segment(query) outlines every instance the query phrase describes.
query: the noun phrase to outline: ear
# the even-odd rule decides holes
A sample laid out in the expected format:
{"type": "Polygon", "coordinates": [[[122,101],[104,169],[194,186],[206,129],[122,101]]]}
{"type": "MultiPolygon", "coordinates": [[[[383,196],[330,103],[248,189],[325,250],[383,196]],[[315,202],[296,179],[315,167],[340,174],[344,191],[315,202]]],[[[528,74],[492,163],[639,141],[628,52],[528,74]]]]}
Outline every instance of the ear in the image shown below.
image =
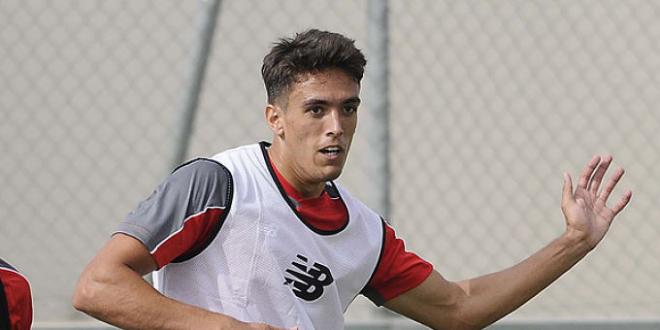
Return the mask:
{"type": "Polygon", "coordinates": [[[267,123],[270,128],[276,136],[283,137],[284,134],[283,111],[278,105],[268,104],[265,109],[265,115],[267,123]]]}

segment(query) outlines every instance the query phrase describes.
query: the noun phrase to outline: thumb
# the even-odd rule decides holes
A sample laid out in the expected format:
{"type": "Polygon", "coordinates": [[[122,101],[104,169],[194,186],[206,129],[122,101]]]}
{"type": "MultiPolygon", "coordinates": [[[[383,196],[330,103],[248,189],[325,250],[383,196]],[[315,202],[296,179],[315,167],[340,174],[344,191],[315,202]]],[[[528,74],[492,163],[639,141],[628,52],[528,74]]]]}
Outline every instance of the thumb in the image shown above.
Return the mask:
{"type": "Polygon", "coordinates": [[[564,172],[564,181],[562,195],[562,208],[564,208],[571,204],[575,202],[574,196],[573,193],[573,189],[571,175],[566,172],[564,172]]]}

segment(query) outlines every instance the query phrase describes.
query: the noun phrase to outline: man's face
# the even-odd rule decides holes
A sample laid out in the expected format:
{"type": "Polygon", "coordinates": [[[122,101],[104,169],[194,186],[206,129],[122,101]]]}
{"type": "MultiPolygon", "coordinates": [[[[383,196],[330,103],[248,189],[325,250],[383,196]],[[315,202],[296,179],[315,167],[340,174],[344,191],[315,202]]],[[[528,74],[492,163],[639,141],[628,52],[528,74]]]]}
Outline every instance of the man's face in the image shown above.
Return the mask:
{"type": "Polygon", "coordinates": [[[304,184],[315,184],[335,179],[341,174],[357,124],[357,111],[360,101],[359,97],[360,85],[349,77],[346,73],[338,69],[329,69],[320,72],[304,74],[290,88],[286,109],[280,110],[281,129],[275,132],[282,142],[283,165],[287,167],[285,171],[304,184]]]}

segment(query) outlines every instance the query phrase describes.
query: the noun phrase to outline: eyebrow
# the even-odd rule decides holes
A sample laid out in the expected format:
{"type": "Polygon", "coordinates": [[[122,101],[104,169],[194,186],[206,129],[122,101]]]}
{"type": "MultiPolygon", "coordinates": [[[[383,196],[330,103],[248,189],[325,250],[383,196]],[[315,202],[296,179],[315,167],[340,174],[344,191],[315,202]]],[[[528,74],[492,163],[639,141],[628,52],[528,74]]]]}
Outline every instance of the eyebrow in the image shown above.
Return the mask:
{"type": "Polygon", "coordinates": [[[361,102],[361,99],[358,97],[351,97],[343,102],[343,104],[358,104],[358,106],[361,102]]]}
{"type": "MultiPolygon", "coordinates": [[[[303,106],[323,105],[327,105],[332,103],[328,101],[323,99],[317,99],[313,98],[303,102],[303,106]]],[[[350,97],[342,102],[343,105],[348,104],[358,104],[358,106],[361,102],[361,99],[358,97],[350,97]]]]}

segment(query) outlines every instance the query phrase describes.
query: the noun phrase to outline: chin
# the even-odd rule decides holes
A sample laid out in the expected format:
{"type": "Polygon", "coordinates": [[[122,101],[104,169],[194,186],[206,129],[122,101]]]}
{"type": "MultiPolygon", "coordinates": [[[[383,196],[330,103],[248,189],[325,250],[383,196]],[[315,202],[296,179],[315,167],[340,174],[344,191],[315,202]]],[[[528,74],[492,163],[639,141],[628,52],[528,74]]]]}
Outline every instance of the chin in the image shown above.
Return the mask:
{"type": "Polygon", "coordinates": [[[340,169],[333,169],[329,171],[323,171],[322,175],[323,177],[323,181],[331,181],[335,180],[340,176],[342,172],[342,168],[338,168],[340,169]]]}

